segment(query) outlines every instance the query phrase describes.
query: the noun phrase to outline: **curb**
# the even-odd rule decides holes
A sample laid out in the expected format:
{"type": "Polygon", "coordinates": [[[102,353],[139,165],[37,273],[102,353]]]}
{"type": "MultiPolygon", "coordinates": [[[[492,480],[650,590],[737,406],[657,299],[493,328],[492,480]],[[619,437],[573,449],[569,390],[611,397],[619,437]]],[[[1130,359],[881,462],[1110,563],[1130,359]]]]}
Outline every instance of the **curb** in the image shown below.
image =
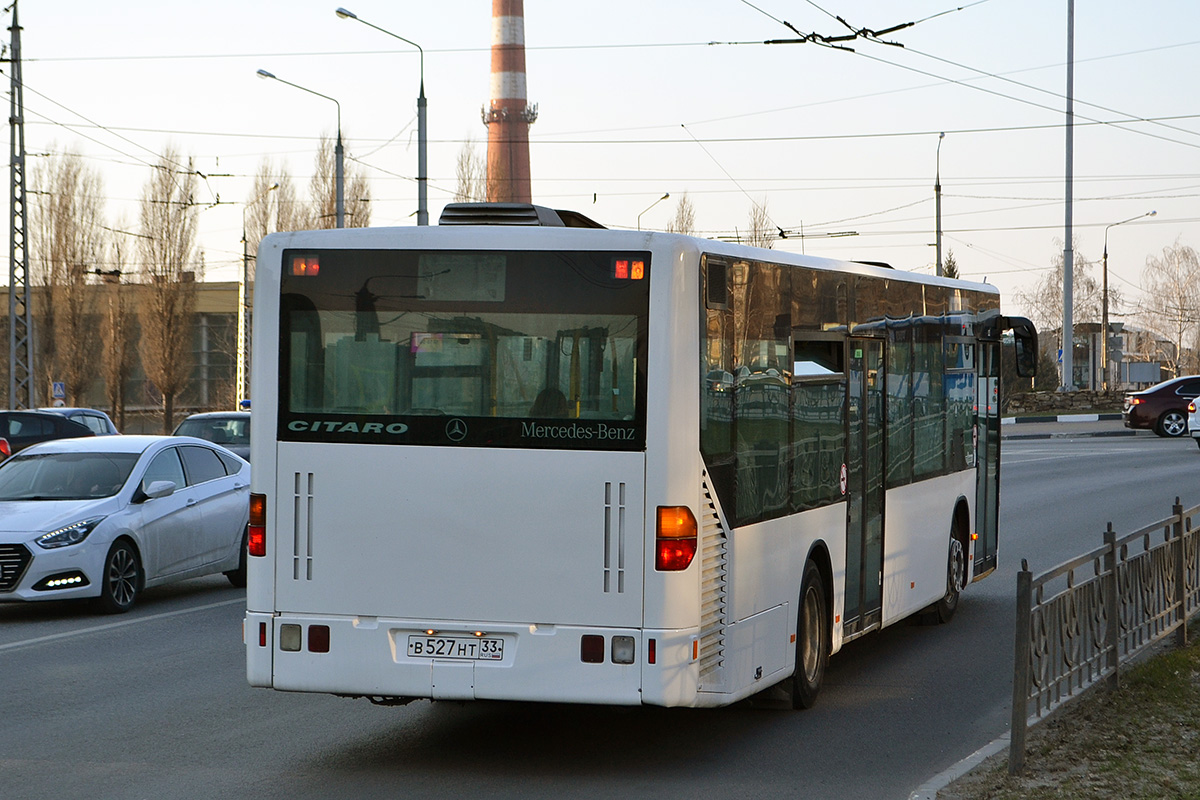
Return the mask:
{"type": "Polygon", "coordinates": [[[1025,423],[1063,423],[1082,422],[1115,421],[1123,419],[1123,415],[1119,413],[1086,413],[1084,414],[1069,414],[1023,417],[1005,417],[1000,420],[1002,425],[1025,423]]]}
{"type": "Polygon", "coordinates": [[[1009,746],[1011,734],[1007,732],[923,784],[910,794],[908,800],[936,800],[939,791],[945,788],[954,781],[970,772],[989,758],[1003,751],[1009,746]]]}
{"type": "Polygon", "coordinates": [[[1069,432],[1040,433],[1018,434],[1020,433],[1002,434],[1001,439],[1005,441],[1020,440],[1037,440],[1083,438],[1136,436],[1138,431],[1130,430],[1119,430],[1113,431],[1069,432]]]}

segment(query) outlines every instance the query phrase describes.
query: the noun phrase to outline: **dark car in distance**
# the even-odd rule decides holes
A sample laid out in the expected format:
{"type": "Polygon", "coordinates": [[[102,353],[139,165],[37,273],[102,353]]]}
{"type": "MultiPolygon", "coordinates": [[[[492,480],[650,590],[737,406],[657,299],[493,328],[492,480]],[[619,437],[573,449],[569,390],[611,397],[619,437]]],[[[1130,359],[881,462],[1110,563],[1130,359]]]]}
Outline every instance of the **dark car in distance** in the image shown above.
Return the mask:
{"type": "Polygon", "coordinates": [[[0,411],[0,436],[6,440],[12,453],[16,453],[28,446],[48,440],[94,436],[94,432],[85,425],[58,414],[32,410],[0,411]]]}
{"type": "Polygon", "coordinates": [[[1200,374],[1168,380],[1142,391],[1126,394],[1124,403],[1123,418],[1125,427],[1139,429],[1150,429],[1160,436],[1169,437],[1179,437],[1188,433],[1188,404],[1200,395],[1200,374]]]}
{"type": "Polygon", "coordinates": [[[117,435],[118,431],[109,416],[101,411],[88,408],[66,407],[50,407],[37,410],[57,414],[85,425],[92,430],[95,435],[117,435]]]}
{"type": "Polygon", "coordinates": [[[244,459],[249,460],[250,434],[250,411],[219,411],[193,414],[184,419],[173,432],[173,435],[194,436],[222,446],[244,459]]]}

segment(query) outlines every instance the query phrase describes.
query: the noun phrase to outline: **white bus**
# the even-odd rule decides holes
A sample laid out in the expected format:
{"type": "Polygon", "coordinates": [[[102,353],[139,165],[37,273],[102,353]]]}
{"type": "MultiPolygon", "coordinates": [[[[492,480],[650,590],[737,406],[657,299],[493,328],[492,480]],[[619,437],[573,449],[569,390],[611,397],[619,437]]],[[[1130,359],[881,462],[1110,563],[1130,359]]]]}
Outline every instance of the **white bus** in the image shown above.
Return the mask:
{"type": "Polygon", "coordinates": [[[1003,330],[1013,329],[1021,365],[1035,352],[1035,334],[1028,321],[1000,316],[995,287],[669,234],[603,229],[581,216],[529,205],[448,205],[439,226],[286,233],[266,237],[258,250],[253,341],[253,477],[245,629],[249,683],[279,690],[330,693],[397,705],[417,697],[719,707],[786,680],[797,708],[814,703],[829,656],[851,640],[920,612],[945,622],[966,586],[995,568],[997,547],[999,350],[1003,330]]]}

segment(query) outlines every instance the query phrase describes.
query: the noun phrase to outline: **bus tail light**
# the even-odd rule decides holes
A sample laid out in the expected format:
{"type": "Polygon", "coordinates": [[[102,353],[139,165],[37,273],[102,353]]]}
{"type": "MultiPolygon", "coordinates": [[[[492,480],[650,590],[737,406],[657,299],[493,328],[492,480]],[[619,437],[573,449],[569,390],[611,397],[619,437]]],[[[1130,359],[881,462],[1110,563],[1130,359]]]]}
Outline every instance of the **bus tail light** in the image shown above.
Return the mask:
{"type": "Polygon", "coordinates": [[[603,663],[604,659],[604,647],[605,643],[603,635],[586,634],[581,637],[581,661],[584,663],[603,663]]]}
{"type": "Polygon", "coordinates": [[[686,569],[692,562],[697,550],[697,522],[690,509],[684,506],[658,506],[657,511],[656,542],[656,553],[655,568],[660,571],[680,571],[686,569]]]}
{"type": "Polygon", "coordinates": [[[266,556],[266,498],[264,494],[250,493],[250,504],[248,538],[248,555],[262,557],[266,556]]]}

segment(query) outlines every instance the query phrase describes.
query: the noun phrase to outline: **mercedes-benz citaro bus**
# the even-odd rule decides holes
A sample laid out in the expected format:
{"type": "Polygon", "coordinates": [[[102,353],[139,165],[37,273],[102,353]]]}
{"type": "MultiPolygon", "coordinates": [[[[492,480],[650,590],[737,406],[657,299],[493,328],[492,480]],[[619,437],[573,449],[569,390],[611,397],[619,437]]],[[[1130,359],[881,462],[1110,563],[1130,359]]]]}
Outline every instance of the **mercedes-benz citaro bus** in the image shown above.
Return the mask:
{"type": "Polygon", "coordinates": [[[721,706],[783,682],[797,708],[815,702],[828,658],[849,641],[917,614],[945,622],[954,614],[961,591],[996,567],[999,445],[999,368],[1002,337],[1011,330],[1019,369],[1030,371],[1037,335],[1027,320],[1002,316],[994,286],[664,233],[605,229],[581,215],[521,204],[448,205],[438,226],[273,233],[258,247],[253,336],[253,471],[245,633],[249,683],[285,691],[332,693],[396,705],[415,699],[485,699],[663,706],[721,706]]]}

